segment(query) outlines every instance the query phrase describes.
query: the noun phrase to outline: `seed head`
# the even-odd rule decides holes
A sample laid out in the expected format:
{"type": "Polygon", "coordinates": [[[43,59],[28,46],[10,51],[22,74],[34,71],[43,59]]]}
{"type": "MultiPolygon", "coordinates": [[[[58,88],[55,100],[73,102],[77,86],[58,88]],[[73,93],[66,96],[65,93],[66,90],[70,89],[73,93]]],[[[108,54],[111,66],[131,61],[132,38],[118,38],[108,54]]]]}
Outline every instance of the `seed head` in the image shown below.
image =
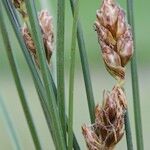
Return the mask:
{"type": "MultiPolygon", "coordinates": [[[[54,36],[52,22],[52,18],[48,13],[48,11],[44,10],[42,10],[39,14],[39,22],[41,29],[42,35],[45,51],[46,56],[48,63],[50,63],[50,59],[52,55],[54,40],[54,36]]],[[[34,57],[36,63],[39,68],[39,63],[37,58],[36,49],[34,42],[28,29],[26,25],[24,24],[23,28],[22,29],[22,34],[25,42],[29,50],[34,57]]]]}
{"type": "Polygon", "coordinates": [[[130,26],[128,25],[125,17],[125,13],[115,1],[116,0],[103,0],[102,7],[98,10],[96,15],[97,17],[95,24],[94,23],[96,32],[97,30],[99,44],[101,45],[103,59],[105,63],[106,67],[109,72],[113,76],[117,79],[124,79],[125,75],[125,66],[133,55],[133,45],[132,34],[130,26]]]}
{"type": "Polygon", "coordinates": [[[19,12],[22,16],[24,18],[28,17],[27,16],[27,13],[24,0],[12,0],[12,4],[13,3],[15,7],[19,12]]]}
{"type": "Polygon", "coordinates": [[[120,141],[124,133],[124,117],[127,107],[126,101],[126,97],[122,89],[118,87],[114,87],[112,91],[110,93],[109,91],[105,92],[104,91],[103,104],[101,108],[98,104],[96,107],[95,112],[95,124],[91,127],[89,127],[83,126],[82,131],[89,149],[90,150],[109,150],[114,148],[116,144],[120,141]]]}
{"type": "Polygon", "coordinates": [[[52,55],[54,40],[53,26],[52,23],[52,16],[50,16],[47,10],[42,10],[39,14],[39,22],[42,32],[43,38],[45,49],[46,57],[49,64],[50,60],[50,59],[52,55]]]}

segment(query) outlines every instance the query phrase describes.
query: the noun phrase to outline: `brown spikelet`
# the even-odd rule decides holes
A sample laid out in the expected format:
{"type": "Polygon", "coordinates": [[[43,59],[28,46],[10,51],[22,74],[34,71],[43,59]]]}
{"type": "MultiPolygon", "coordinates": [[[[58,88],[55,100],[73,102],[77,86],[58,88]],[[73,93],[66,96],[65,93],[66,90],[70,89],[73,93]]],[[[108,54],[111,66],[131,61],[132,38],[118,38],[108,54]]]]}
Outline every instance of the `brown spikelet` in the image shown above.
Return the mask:
{"type": "Polygon", "coordinates": [[[126,97],[122,89],[118,87],[114,87],[112,91],[110,93],[109,91],[105,92],[104,91],[103,104],[101,108],[98,104],[96,107],[95,112],[95,124],[91,126],[88,127],[84,125],[82,128],[82,131],[89,150],[110,150],[114,148],[115,146],[121,139],[124,134],[124,117],[127,107],[126,101],[126,97]]]}
{"type": "Polygon", "coordinates": [[[124,71],[126,70],[124,68],[132,56],[133,54],[133,46],[132,33],[130,27],[127,23],[125,16],[125,13],[116,2],[115,0],[103,0],[102,6],[101,7],[97,12],[96,16],[97,18],[95,24],[94,23],[96,32],[97,30],[99,44],[101,45],[102,53],[104,62],[105,62],[106,67],[109,72],[113,76],[117,79],[120,78],[120,79],[124,79],[125,75],[124,71]],[[107,53],[106,51],[106,46],[108,50],[109,48],[109,54],[107,49],[107,53]],[[120,60],[120,61],[117,60],[121,59],[120,60]],[[108,62],[109,59],[109,64],[108,62]]]}
{"type": "Polygon", "coordinates": [[[27,47],[29,51],[33,57],[35,62],[38,67],[39,67],[39,64],[36,52],[36,48],[30,33],[25,23],[22,29],[22,34],[27,47]]]}
{"type": "MultiPolygon", "coordinates": [[[[49,15],[47,10],[42,10],[39,14],[39,22],[41,29],[42,35],[45,51],[46,58],[48,63],[50,63],[50,59],[52,55],[54,40],[54,36],[52,22],[52,17],[49,15]]],[[[34,42],[28,29],[26,25],[24,24],[23,28],[22,29],[22,34],[25,42],[31,54],[32,54],[37,65],[39,68],[39,63],[37,57],[36,48],[34,42]]]]}
{"type": "Polygon", "coordinates": [[[48,63],[50,63],[50,59],[52,55],[54,40],[54,36],[52,22],[52,16],[50,16],[47,10],[42,10],[39,14],[39,23],[42,31],[44,46],[45,46],[45,50],[46,56],[48,63]]]}
{"type": "Polygon", "coordinates": [[[27,17],[27,13],[24,0],[12,0],[12,2],[14,5],[16,9],[17,9],[24,19],[27,17]]]}
{"type": "Polygon", "coordinates": [[[121,140],[124,134],[124,118],[127,108],[127,103],[125,94],[122,88],[124,82],[125,76],[125,66],[133,55],[133,46],[132,33],[130,27],[127,23],[125,17],[125,13],[116,2],[115,0],[103,0],[102,6],[97,12],[96,16],[97,18],[95,24],[95,29],[98,35],[98,41],[101,47],[102,55],[106,68],[111,75],[117,79],[117,83],[111,91],[105,91],[103,97],[103,102],[102,106],[97,105],[95,109],[95,122],[93,125],[89,126],[84,125],[82,128],[82,132],[89,150],[113,150],[118,142],[121,140]]]}

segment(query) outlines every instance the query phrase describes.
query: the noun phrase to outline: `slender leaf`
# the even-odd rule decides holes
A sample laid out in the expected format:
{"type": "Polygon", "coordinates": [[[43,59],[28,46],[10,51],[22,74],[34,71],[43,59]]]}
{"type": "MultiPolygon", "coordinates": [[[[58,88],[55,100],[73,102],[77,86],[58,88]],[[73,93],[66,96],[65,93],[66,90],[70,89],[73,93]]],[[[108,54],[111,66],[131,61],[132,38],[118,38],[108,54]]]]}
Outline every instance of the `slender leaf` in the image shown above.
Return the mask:
{"type": "Polygon", "coordinates": [[[36,47],[39,60],[41,71],[43,79],[46,92],[48,99],[49,107],[51,108],[50,111],[51,124],[54,134],[56,141],[56,148],[58,149],[62,149],[62,150],[66,149],[65,141],[64,139],[62,127],[60,122],[60,118],[58,113],[58,109],[56,109],[57,107],[55,98],[53,88],[52,90],[51,80],[50,82],[47,66],[46,61],[46,57],[44,51],[44,47],[42,39],[39,25],[37,17],[37,13],[35,9],[35,5],[33,0],[25,0],[27,10],[29,17],[30,22],[32,31],[33,39],[36,47]]]}
{"type": "Polygon", "coordinates": [[[126,112],[124,120],[125,120],[125,126],[126,134],[127,148],[129,150],[133,150],[133,146],[132,137],[131,130],[129,117],[128,110],[126,111],[128,112],[126,112]]]}
{"type": "MultiPolygon", "coordinates": [[[[88,61],[86,52],[85,43],[83,35],[83,32],[80,21],[78,21],[77,34],[78,45],[79,47],[80,55],[82,67],[84,78],[85,85],[87,98],[88,102],[89,111],[90,115],[91,122],[94,123],[95,119],[95,115],[94,112],[95,106],[93,93],[91,80],[90,75],[88,61]]],[[[72,8],[72,13],[74,14],[75,5],[75,1],[77,0],[70,0],[71,10],[72,8]]]]}
{"type": "MultiPolygon", "coordinates": [[[[41,146],[39,138],[34,124],[33,120],[28,104],[22,85],[20,79],[17,67],[12,51],[9,38],[8,37],[8,33],[6,27],[6,22],[5,24],[2,12],[2,10],[1,8],[0,11],[1,9],[0,17],[1,23],[0,21],[1,25],[1,29],[2,35],[4,42],[4,44],[6,47],[7,56],[9,61],[10,65],[13,75],[16,85],[20,99],[23,109],[28,125],[29,128],[32,136],[32,138],[34,142],[34,144],[37,150],[40,150],[41,148],[41,146]]],[[[2,5],[1,7],[2,8],[2,5]]]]}
{"type": "Polygon", "coordinates": [[[68,115],[69,113],[68,122],[68,150],[72,150],[73,144],[73,105],[74,89],[74,82],[75,66],[75,62],[76,46],[76,42],[77,30],[78,16],[79,6],[79,2],[80,1],[76,0],[74,13],[73,20],[72,37],[71,47],[70,62],[70,68],[69,85],[69,111],[68,115]]]}
{"type": "Polygon", "coordinates": [[[57,101],[58,105],[59,113],[60,116],[63,129],[63,133],[66,141],[66,131],[65,108],[65,91],[64,74],[64,32],[65,14],[65,0],[57,0],[57,39],[56,44],[57,42],[56,49],[56,54],[57,72],[57,101]]]}
{"type": "MultiPolygon", "coordinates": [[[[49,111],[50,107],[48,107],[46,92],[45,93],[44,87],[38,74],[31,57],[29,53],[28,54],[28,49],[26,47],[23,39],[21,34],[20,33],[20,29],[21,27],[18,20],[15,12],[12,6],[12,4],[7,1],[4,1],[4,5],[6,10],[7,10],[7,13],[12,25],[14,30],[16,34],[16,36],[18,40],[27,63],[31,72],[36,89],[39,96],[41,105],[43,109],[46,119],[48,127],[52,135],[54,141],[55,143],[55,141],[52,130],[53,130],[50,123],[49,111]]],[[[75,135],[74,136],[74,148],[75,150],[79,150],[80,149],[77,141],[75,135]]],[[[51,81],[52,79],[52,84],[55,95],[56,97],[57,93],[57,90],[55,84],[51,75],[50,76],[51,81]]]]}
{"type": "MultiPolygon", "coordinates": [[[[33,61],[30,54],[29,55],[28,49],[27,49],[22,36],[20,30],[21,27],[17,18],[15,11],[13,9],[11,2],[3,0],[4,1],[2,1],[4,5],[9,18],[15,32],[17,38],[21,47],[21,49],[28,65],[31,72],[36,89],[39,96],[41,105],[43,109],[45,115],[49,130],[51,131],[52,130],[50,124],[49,110],[50,108],[48,107],[46,99],[47,99],[45,89],[44,91],[44,87],[40,78],[36,69],[33,61]]],[[[53,134],[52,135],[53,137],[53,134]]]]}
{"type": "Polygon", "coordinates": [[[16,150],[21,150],[21,143],[19,141],[19,137],[18,136],[12,120],[10,114],[9,114],[2,98],[0,96],[0,112],[2,113],[0,113],[3,117],[3,118],[5,121],[8,131],[8,132],[11,137],[12,142],[13,140],[13,145],[16,150]]]}
{"type": "Polygon", "coordinates": [[[133,4],[133,0],[127,0],[127,7],[128,19],[130,26],[131,24],[133,34],[134,44],[134,53],[133,57],[131,61],[131,68],[132,84],[133,97],[134,111],[135,121],[136,137],[137,149],[140,150],[144,150],[143,136],[142,127],[141,111],[140,104],[139,88],[138,77],[137,65],[136,58],[136,47],[135,40],[134,23],[134,14],[133,9],[134,11],[133,4]]]}

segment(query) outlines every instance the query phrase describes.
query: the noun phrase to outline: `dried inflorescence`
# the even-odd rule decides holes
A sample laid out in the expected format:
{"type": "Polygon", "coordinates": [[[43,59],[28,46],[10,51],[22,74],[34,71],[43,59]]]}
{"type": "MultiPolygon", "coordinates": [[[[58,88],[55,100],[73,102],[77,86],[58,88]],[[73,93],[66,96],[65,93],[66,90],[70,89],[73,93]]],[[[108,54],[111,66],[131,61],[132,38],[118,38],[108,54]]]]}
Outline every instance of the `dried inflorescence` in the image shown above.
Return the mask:
{"type": "MultiPolygon", "coordinates": [[[[50,63],[50,59],[52,55],[54,40],[54,36],[52,22],[52,18],[49,14],[47,10],[42,10],[39,14],[39,18],[38,16],[40,26],[41,28],[42,36],[45,49],[45,52],[48,63],[50,63]]],[[[22,34],[25,42],[29,50],[34,57],[35,61],[38,67],[39,65],[37,57],[36,48],[30,33],[26,25],[24,24],[23,28],[22,29],[22,34]]]]}
{"type": "Polygon", "coordinates": [[[82,128],[83,134],[85,138],[89,150],[109,150],[113,149],[118,142],[119,142],[122,137],[124,133],[124,117],[127,107],[126,101],[126,97],[122,89],[122,88],[115,86],[111,92],[107,91],[108,92],[104,92],[104,99],[102,107],[101,108],[98,104],[96,107],[95,112],[95,121],[94,125],[90,126],[88,126],[84,125],[82,128]]]}
{"type": "Polygon", "coordinates": [[[95,29],[98,35],[98,41],[101,47],[102,51],[102,55],[106,68],[111,75],[116,78],[118,82],[111,92],[108,91],[104,92],[103,103],[101,107],[97,104],[95,111],[95,122],[92,126],[88,126],[84,125],[82,128],[83,134],[89,150],[112,150],[121,139],[124,134],[124,118],[127,108],[126,97],[122,88],[123,83],[125,78],[125,67],[128,62],[133,54],[133,46],[132,33],[130,27],[127,23],[125,19],[125,14],[123,10],[117,4],[114,0],[103,0],[102,6],[97,12],[97,18],[95,24],[95,29]]]}
{"type": "Polygon", "coordinates": [[[27,17],[27,13],[24,0],[12,0],[12,2],[14,5],[16,9],[17,9],[24,19],[27,17]]]}
{"type": "Polygon", "coordinates": [[[42,31],[43,41],[44,42],[46,57],[49,64],[50,60],[50,59],[52,55],[54,40],[54,35],[52,21],[52,16],[50,16],[47,10],[42,10],[39,14],[39,23],[42,31]]]}
{"type": "Polygon", "coordinates": [[[101,7],[97,12],[97,18],[95,24],[95,29],[97,32],[98,36],[98,40],[101,46],[103,59],[107,69],[111,75],[118,79],[124,80],[125,76],[125,66],[133,55],[133,46],[132,33],[129,25],[127,24],[124,10],[114,1],[116,0],[103,0],[102,6],[101,7]]]}

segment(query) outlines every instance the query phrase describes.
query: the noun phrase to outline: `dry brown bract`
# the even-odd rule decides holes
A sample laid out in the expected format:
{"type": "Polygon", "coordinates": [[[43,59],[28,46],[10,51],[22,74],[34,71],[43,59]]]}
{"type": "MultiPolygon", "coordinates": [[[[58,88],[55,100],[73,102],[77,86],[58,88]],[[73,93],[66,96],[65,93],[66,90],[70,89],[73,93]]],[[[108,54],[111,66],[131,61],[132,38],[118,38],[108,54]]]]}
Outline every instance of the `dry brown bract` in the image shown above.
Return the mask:
{"type": "Polygon", "coordinates": [[[12,0],[12,2],[14,5],[16,9],[17,9],[24,19],[27,17],[27,13],[24,0],[12,0]]]}
{"type": "Polygon", "coordinates": [[[109,73],[117,79],[122,79],[122,81],[125,77],[125,66],[132,56],[133,54],[133,44],[132,35],[130,27],[127,23],[126,21],[125,14],[122,8],[116,4],[115,0],[104,0],[101,7],[97,12],[97,18],[95,24],[95,29],[97,32],[98,36],[98,40],[102,50],[102,54],[104,62],[109,73]]]}
{"type": "Polygon", "coordinates": [[[110,93],[109,91],[105,92],[104,93],[104,99],[102,107],[101,108],[98,104],[96,107],[95,112],[95,121],[94,125],[90,126],[88,126],[84,125],[82,128],[83,134],[85,138],[89,150],[112,150],[122,137],[124,133],[124,117],[126,110],[127,106],[126,102],[126,98],[122,89],[118,87],[114,87],[112,91],[110,93]]]}
{"type": "Polygon", "coordinates": [[[125,19],[125,14],[123,10],[117,4],[114,0],[103,0],[102,6],[97,12],[97,17],[96,21],[94,25],[98,35],[98,41],[101,47],[102,51],[102,55],[106,68],[111,75],[117,79],[117,83],[110,93],[109,91],[104,92],[103,103],[101,107],[97,104],[95,111],[95,122],[92,126],[88,126],[84,125],[82,128],[83,133],[87,146],[89,150],[112,150],[121,139],[124,134],[124,116],[127,109],[126,97],[122,88],[124,82],[125,76],[125,66],[133,55],[133,46],[132,33],[130,27],[127,23],[125,19]]]}
{"type": "MultiPolygon", "coordinates": [[[[52,55],[54,40],[54,36],[52,22],[52,18],[49,14],[47,10],[42,10],[39,14],[39,18],[38,16],[40,26],[41,28],[42,36],[44,44],[45,52],[48,63],[50,63],[50,59],[52,55]]],[[[24,23],[23,29],[22,27],[22,31],[23,37],[28,48],[31,53],[34,57],[35,61],[38,67],[39,65],[37,57],[36,48],[30,33],[26,25],[24,23]]]]}

